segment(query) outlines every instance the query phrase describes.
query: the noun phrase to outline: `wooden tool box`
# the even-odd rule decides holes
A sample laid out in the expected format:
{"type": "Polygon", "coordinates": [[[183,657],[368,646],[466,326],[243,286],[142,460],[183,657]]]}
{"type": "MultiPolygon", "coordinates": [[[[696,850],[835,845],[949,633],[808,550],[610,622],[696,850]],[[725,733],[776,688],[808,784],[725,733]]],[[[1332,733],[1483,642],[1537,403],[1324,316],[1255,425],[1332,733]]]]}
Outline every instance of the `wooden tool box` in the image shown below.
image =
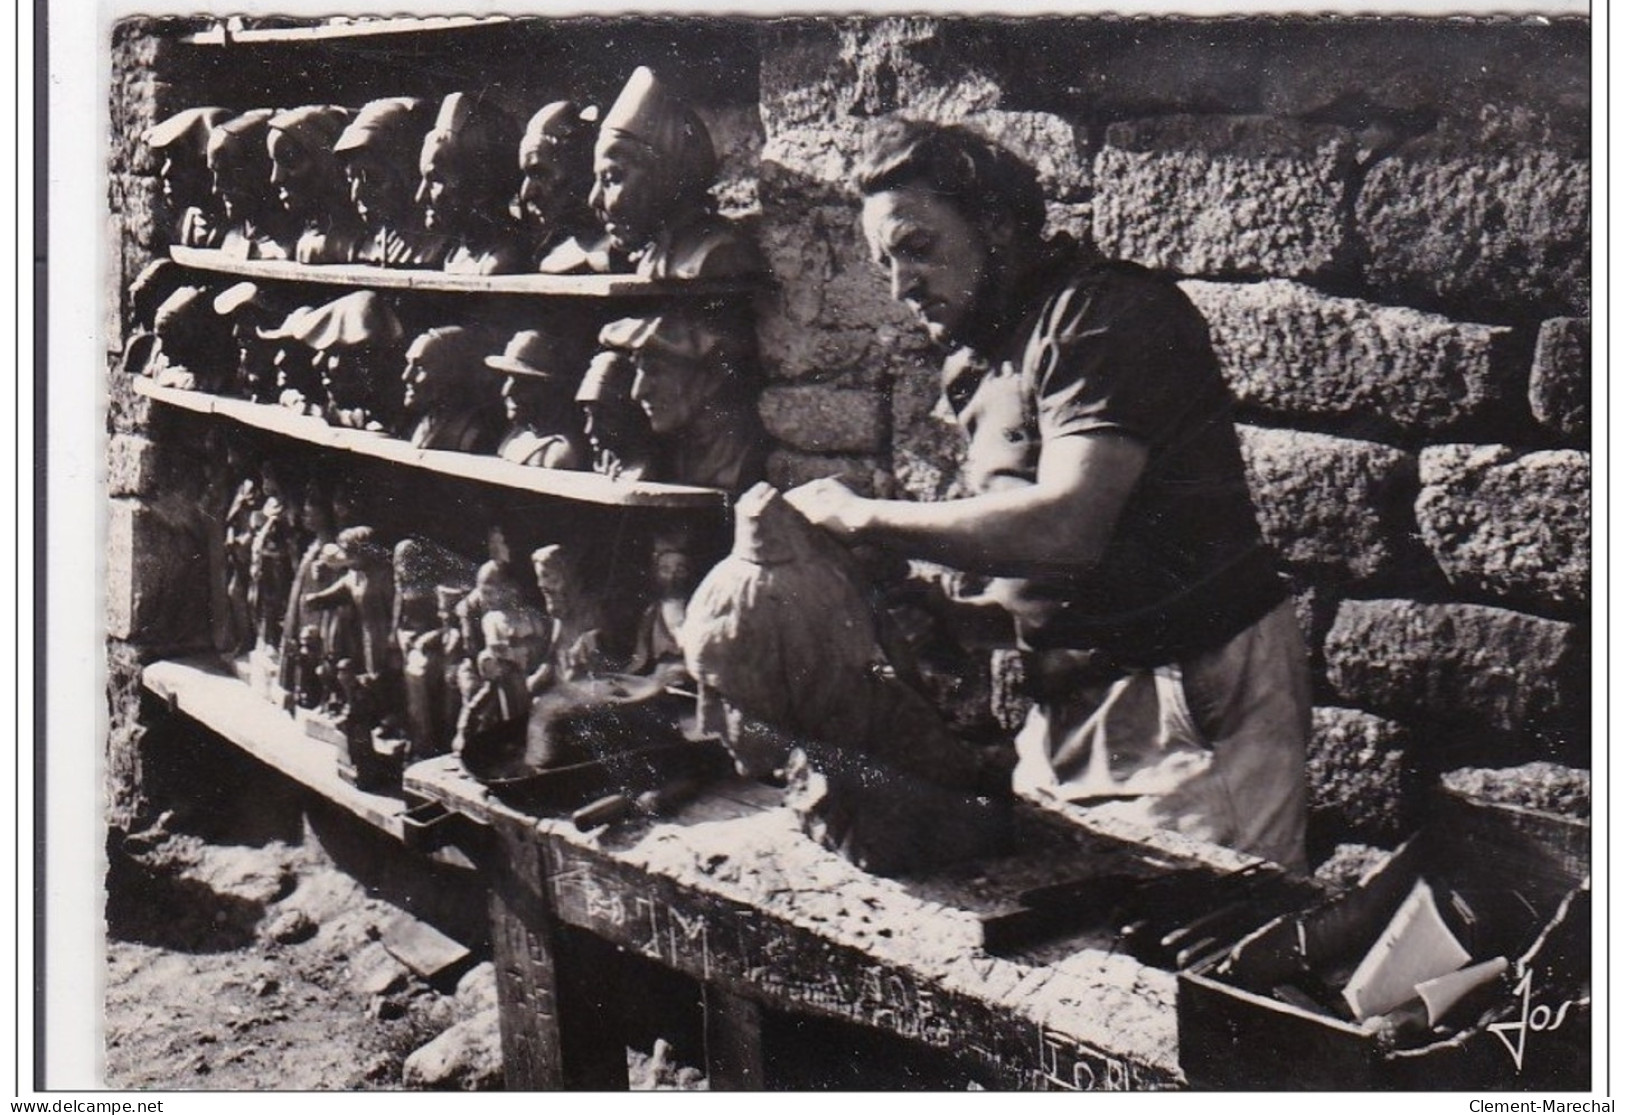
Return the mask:
{"type": "Polygon", "coordinates": [[[1276,919],[1243,939],[1224,957],[1179,974],[1177,997],[1180,1065],[1192,1085],[1198,1088],[1464,1090],[1495,1088],[1582,1090],[1591,1087],[1589,824],[1512,807],[1486,805],[1441,791],[1430,824],[1352,890],[1317,906],[1276,919]],[[1505,974],[1446,1013],[1441,1026],[1400,1041],[1305,1002],[1293,989],[1315,983],[1332,990],[1377,938],[1419,878],[1427,881],[1444,902],[1453,897],[1473,912],[1463,941],[1476,961],[1504,955],[1509,963],[1505,974]]]}

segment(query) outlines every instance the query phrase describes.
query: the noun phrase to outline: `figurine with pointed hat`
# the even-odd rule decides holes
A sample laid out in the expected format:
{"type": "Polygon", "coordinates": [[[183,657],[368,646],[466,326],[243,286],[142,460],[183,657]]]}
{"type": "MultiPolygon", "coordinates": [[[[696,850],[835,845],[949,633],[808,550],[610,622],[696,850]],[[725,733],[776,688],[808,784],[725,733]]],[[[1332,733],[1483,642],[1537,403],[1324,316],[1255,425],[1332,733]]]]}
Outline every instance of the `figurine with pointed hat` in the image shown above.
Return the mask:
{"type": "Polygon", "coordinates": [[[352,258],[356,262],[400,268],[440,268],[450,244],[445,238],[425,234],[421,212],[413,202],[419,183],[418,159],[425,136],[432,125],[432,103],[419,98],[399,96],[379,99],[365,104],[337,140],[333,149],[343,162],[352,210],[365,231],[352,258]]]}
{"type": "Polygon", "coordinates": [[[761,274],[766,268],[754,243],[729,221],[717,215],[711,193],[718,164],[708,129],[693,108],[673,95],[648,67],[637,68],[602,121],[594,151],[594,181],[589,201],[601,220],[614,248],[634,258],[637,274],[652,278],[734,278],[761,274]]]}
{"type": "Polygon", "coordinates": [[[428,232],[446,239],[448,245],[443,265],[445,271],[468,274],[511,274],[526,268],[523,235],[508,212],[517,179],[513,158],[519,131],[510,115],[485,95],[456,91],[443,99],[433,127],[424,138],[419,157],[420,184],[415,197],[428,232]]]}
{"type": "Polygon", "coordinates": [[[530,238],[532,268],[547,273],[607,272],[611,267],[608,241],[586,201],[592,184],[592,149],[599,113],[597,108],[567,100],[548,103],[529,120],[518,146],[519,189],[511,210],[530,238]]]}
{"type": "Polygon", "coordinates": [[[210,129],[233,116],[229,110],[218,106],[200,106],[186,109],[167,118],[145,132],[142,139],[160,158],[159,176],[172,242],[189,247],[213,248],[221,237],[220,215],[210,203],[209,176],[206,154],[210,129]]]}

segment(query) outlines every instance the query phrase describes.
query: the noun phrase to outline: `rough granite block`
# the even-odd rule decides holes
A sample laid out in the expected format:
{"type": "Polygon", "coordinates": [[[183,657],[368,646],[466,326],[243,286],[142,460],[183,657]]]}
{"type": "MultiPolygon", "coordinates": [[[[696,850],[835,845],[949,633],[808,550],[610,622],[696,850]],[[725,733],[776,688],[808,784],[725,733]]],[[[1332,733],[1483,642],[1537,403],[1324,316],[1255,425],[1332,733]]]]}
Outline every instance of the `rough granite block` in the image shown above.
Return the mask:
{"type": "Polygon", "coordinates": [[[1244,404],[1287,416],[1321,420],[1378,416],[1413,434],[1441,433],[1502,412],[1524,392],[1523,354],[1511,329],[1452,321],[1439,315],[1322,294],[1301,284],[1277,280],[1249,285],[1188,281],[1180,286],[1205,316],[1226,378],[1244,404]]]}
{"type": "Polygon", "coordinates": [[[1347,130],[1258,116],[1172,116],[1110,125],[1095,165],[1094,238],[1107,255],[1187,275],[1309,278],[1337,269],[1347,257],[1346,215],[1352,199],[1355,142],[1347,130]]]}
{"type": "Polygon", "coordinates": [[[1344,601],[1326,641],[1327,677],[1342,700],[1357,707],[1403,717],[1421,716],[1533,736],[1561,735],[1583,727],[1589,715],[1590,668],[1587,639],[1575,624],[1474,604],[1423,604],[1403,599],[1344,601]]]}
{"type": "Polygon", "coordinates": [[[1423,538],[1451,583],[1466,592],[1541,611],[1567,613],[1583,608],[1589,600],[1591,454],[1581,450],[1520,451],[1507,446],[1447,445],[1425,448],[1420,457],[1421,490],[1416,503],[1416,516],[1423,538]]]}

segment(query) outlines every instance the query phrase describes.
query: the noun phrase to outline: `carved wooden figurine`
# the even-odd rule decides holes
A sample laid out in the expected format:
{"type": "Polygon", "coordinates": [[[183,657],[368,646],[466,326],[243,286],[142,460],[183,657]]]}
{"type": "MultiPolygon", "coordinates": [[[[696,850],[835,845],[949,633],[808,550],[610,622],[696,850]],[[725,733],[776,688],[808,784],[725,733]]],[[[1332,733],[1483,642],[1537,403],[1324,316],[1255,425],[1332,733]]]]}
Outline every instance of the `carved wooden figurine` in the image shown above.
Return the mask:
{"type": "Polygon", "coordinates": [[[583,108],[571,100],[548,103],[531,118],[520,141],[518,155],[521,183],[513,212],[530,234],[533,266],[543,273],[607,272],[613,268],[609,242],[587,201],[593,182],[593,147],[599,113],[595,107],[583,108]]]}
{"type": "Polygon", "coordinates": [[[632,659],[627,672],[654,675],[666,684],[681,684],[688,680],[680,638],[689,599],[698,582],[700,571],[696,560],[694,540],[683,532],[670,532],[657,537],[652,547],[652,573],[656,598],[645,609],[639,621],[632,659]]]}
{"type": "Polygon", "coordinates": [[[387,551],[375,541],[372,527],[358,526],[339,531],[336,542],[323,551],[323,562],[336,562],[343,571],[333,584],[304,596],[304,608],[329,613],[333,620],[322,635],[328,656],[353,658],[362,672],[382,676],[392,667],[391,636],[393,578],[387,551]]]}
{"type": "Polygon", "coordinates": [[[331,426],[380,432],[398,432],[403,420],[400,379],[396,372],[402,360],[404,329],[386,301],[374,291],[364,290],[347,294],[300,316],[291,326],[292,337],[314,352],[313,361],[323,390],[318,404],[321,415],[331,426]]]}
{"type": "Polygon", "coordinates": [[[735,549],[704,578],[691,600],[681,635],[690,672],[702,683],[702,700],[721,699],[723,733],[743,773],[759,775],[779,767],[789,775],[788,800],[809,836],[867,869],[885,874],[903,873],[1001,849],[1008,835],[1009,753],[974,747],[952,735],[931,703],[899,678],[912,675],[912,664],[896,662],[886,650],[867,584],[846,548],[808,522],[765,483],[750,490],[735,505],[735,549]]]}
{"type": "Polygon", "coordinates": [[[267,151],[271,161],[270,181],[282,206],[298,232],[293,256],[300,263],[321,264],[350,261],[362,236],[361,227],[350,204],[343,164],[333,148],[351,116],[350,110],[335,105],[306,105],[276,114],[267,121],[267,151]]]}
{"type": "Polygon", "coordinates": [[[166,214],[169,242],[184,246],[208,248],[217,247],[223,232],[221,216],[210,199],[208,166],[206,152],[210,130],[233,116],[228,109],[216,106],[202,106],[186,109],[167,118],[144,133],[144,141],[160,158],[159,176],[166,214]]]}
{"type": "Polygon", "coordinates": [[[216,246],[224,253],[242,259],[291,259],[298,230],[289,222],[285,211],[275,203],[270,182],[271,164],[267,147],[268,123],[275,113],[269,109],[254,109],[231,119],[211,129],[205,154],[212,178],[212,193],[224,223],[216,246]]]}
{"type": "Polygon", "coordinates": [[[276,403],[303,415],[319,417],[324,394],[320,370],[315,366],[315,352],[298,337],[304,332],[304,320],[314,312],[314,307],[306,305],[294,308],[278,326],[257,330],[260,338],[275,345],[272,362],[276,403]]]}
{"type": "Polygon", "coordinates": [[[540,692],[560,681],[578,680],[587,676],[620,668],[624,664],[616,661],[606,649],[604,636],[605,612],[602,600],[587,586],[579,558],[563,545],[551,544],[536,549],[531,555],[533,570],[546,607],[546,636],[544,657],[531,670],[528,681],[531,692],[540,692]]]}
{"type": "Polygon", "coordinates": [[[351,206],[364,231],[351,256],[354,262],[401,268],[440,268],[450,244],[445,238],[425,234],[423,216],[414,201],[419,181],[418,160],[424,138],[432,123],[430,103],[415,97],[388,97],[365,104],[337,140],[333,150],[343,161],[351,206]]]}
{"type": "Polygon", "coordinates": [[[488,454],[496,448],[501,432],[501,397],[484,364],[484,346],[475,333],[461,325],[429,329],[414,340],[405,353],[403,406],[416,421],[409,440],[416,447],[488,454]]]}
{"type": "Polygon", "coordinates": [[[725,278],[760,274],[766,269],[754,243],[729,221],[717,215],[710,193],[718,166],[709,131],[694,109],[671,94],[647,67],[637,68],[605,116],[594,149],[594,180],[590,199],[615,249],[632,257],[639,275],[656,278],[725,278]]]}
{"type": "Polygon", "coordinates": [[[508,207],[515,190],[514,152],[519,130],[507,113],[481,95],[457,91],[443,99],[433,128],[425,136],[418,161],[421,179],[416,198],[427,230],[449,241],[443,264],[445,271],[469,274],[507,274],[526,269],[524,235],[510,217],[508,207]]]}
{"type": "Polygon", "coordinates": [[[637,373],[630,393],[648,417],[661,467],[657,480],[714,487],[738,494],[762,478],[765,470],[766,440],[755,403],[756,383],[749,340],[732,323],[698,310],[675,308],[670,312],[634,325],[625,343],[635,354],[637,373]]]}
{"type": "Polygon", "coordinates": [[[630,482],[654,477],[652,435],[643,409],[631,397],[631,387],[636,374],[636,365],[630,353],[608,347],[593,356],[576,394],[576,401],[583,412],[583,429],[591,450],[590,464],[593,472],[630,482]]]}
{"type": "Polygon", "coordinates": [[[252,577],[252,542],[262,522],[261,509],[263,495],[258,482],[252,477],[244,477],[239,483],[224,520],[224,544],[228,621],[226,642],[228,653],[242,654],[251,648],[255,632],[250,602],[252,577]]]}
{"type": "Polygon", "coordinates": [[[258,643],[278,654],[283,642],[283,626],[299,558],[299,541],[292,517],[281,498],[269,495],[261,509],[262,521],[250,544],[250,584],[248,604],[258,643]]]}
{"type": "Polygon", "coordinates": [[[201,287],[183,286],[172,292],[158,308],[154,320],[155,343],[150,348],[143,371],[162,386],[218,392],[230,383],[233,352],[229,328],[212,310],[212,303],[201,287]]]}
{"type": "Polygon", "coordinates": [[[561,333],[529,329],[515,334],[502,354],[485,358],[485,365],[503,374],[501,392],[506,416],[510,424],[496,451],[499,458],[523,465],[562,469],[581,469],[588,461],[587,447],[572,400],[576,373],[581,363],[581,345],[561,333]]]}

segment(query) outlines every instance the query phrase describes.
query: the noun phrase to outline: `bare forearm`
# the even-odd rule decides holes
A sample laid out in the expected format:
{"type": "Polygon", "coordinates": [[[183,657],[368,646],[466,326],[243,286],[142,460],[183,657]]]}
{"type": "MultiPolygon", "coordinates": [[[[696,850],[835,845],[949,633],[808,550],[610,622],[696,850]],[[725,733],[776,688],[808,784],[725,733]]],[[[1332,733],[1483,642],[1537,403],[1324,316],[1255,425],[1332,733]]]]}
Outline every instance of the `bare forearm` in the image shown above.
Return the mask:
{"type": "Polygon", "coordinates": [[[863,500],[856,516],[854,537],[898,552],[970,572],[1010,576],[1028,574],[1046,568],[1075,568],[1091,564],[1105,547],[1106,530],[1091,531],[1088,524],[1065,521],[1065,505],[1034,486],[948,501],[921,503],[891,500],[863,500]]]}

